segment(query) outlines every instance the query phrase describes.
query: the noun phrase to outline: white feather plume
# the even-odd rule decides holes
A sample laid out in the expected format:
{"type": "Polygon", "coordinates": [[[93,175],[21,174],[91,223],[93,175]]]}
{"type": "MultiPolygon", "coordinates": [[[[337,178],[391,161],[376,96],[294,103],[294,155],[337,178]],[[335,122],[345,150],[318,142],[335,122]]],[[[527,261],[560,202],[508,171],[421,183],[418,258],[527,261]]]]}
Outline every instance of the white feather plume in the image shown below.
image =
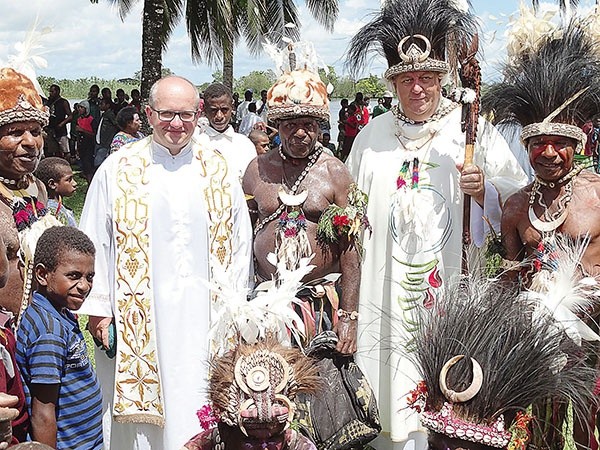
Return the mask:
{"type": "Polygon", "coordinates": [[[536,15],[532,8],[529,8],[522,3],[520,6],[520,12],[519,16],[508,24],[507,41],[507,50],[509,61],[517,60],[524,55],[534,53],[538,48],[543,39],[548,36],[553,35],[557,38],[560,38],[561,30],[555,20],[557,9],[548,9],[536,15]]]}
{"type": "Polygon", "coordinates": [[[556,271],[541,270],[533,276],[532,284],[529,290],[525,295],[539,302],[539,306],[549,310],[568,335],[577,345],[581,345],[581,340],[592,341],[600,341],[600,337],[586,324],[580,318],[589,314],[589,310],[600,298],[600,285],[597,278],[586,276],[581,278],[581,259],[589,243],[589,237],[577,241],[564,236],[556,235],[550,238],[551,244],[555,246],[558,266],[556,271]]]}
{"type": "Polygon", "coordinates": [[[24,41],[18,42],[14,44],[15,54],[7,55],[5,59],[0,57],[0,67],[10,67],[28,77],[33,83],[38,94],[45,95],[37,80],[36,69],[47,68],[47,61],[40,55],[44,54],[42,42],[45,35],[51,31],[50,27],[45,27],[38,31],[38,17],[36,19],[29,30],[24,41]]]}
{"type": "Polygon", "coordinates": [[[318,56],[312,42],[306,41],[292,42],[288,40],[287,45],[283,48],[278,48],[276,44],[271,43],[267,38],[262,46],[264,50],[275,63],[276,72],[278,76],[293,71],[290,62],[290,54],[294,53],[295,70],[307,70],[314,73],[318,73],[319,68],[327,69],[327,65],[318,56]]]}
{"type": "Polygon", "coordinates": [[[283,343],[289,343],[289,333],[295,336],[298,343],[305,334],[302,318],[293,309],[293,303],[299,303],[296,294],[302,287],[302,279],[316,267],[309,264],[314,255],[301,259],[298,270],[287,270],[283,262],[276,261],[273,253],[267,257],[277,268],[277,278],[260,284],[256,289],[256,297],[248,301],[249,290],[243,287],[243,272],[216,266],[212,281],[205,282],[215,295],[212,304],[209,338],[212,353],[222,355],[234,347],[241,338],[244,342],[253,343],[264,338],[270,333],[283,343]]]}

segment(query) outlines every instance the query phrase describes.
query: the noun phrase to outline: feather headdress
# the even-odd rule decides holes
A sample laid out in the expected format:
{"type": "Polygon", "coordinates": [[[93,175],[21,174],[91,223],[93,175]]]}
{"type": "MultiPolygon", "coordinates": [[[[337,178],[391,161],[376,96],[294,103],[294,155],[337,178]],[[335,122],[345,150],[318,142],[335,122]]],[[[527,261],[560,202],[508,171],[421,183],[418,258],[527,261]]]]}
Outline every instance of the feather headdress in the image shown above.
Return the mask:
{"type": "Polygon", "coordinates": [[[526,141],[531,137],[543,135],[558,135],[576,140],[581,147],[585,144],[586,136],[579,127],[598,113],[600,106],[600,60],[597,53],[598,45],[592,38],[580,19],[572,19],[569,23],[561,28],[550,29],[547,35],[538,38],[535,46],[522,46],[520,55],[515,53],[504,69],[504,80],[492,86],[482,98],[482,109],[490,115],[495,123],[507,123],[518,124],[523,127],[522,140],[526,141]]]}
{"type": "Polygon", "coordinates": [[[285,48],[280,50],[274,46],[267,43],[265,49],[275,62],[276,68],[281,74],[279,78],[267,92],[268,114],[269,120],[275,121],[304,116],[313,117],[321,121],[329,121],[329,101],[328,94],[331,90],[322,81],[318,73],[318,68],[325,65],[320,62],[312,42],[289,42],[285,48]]]}
{"type": "MultiPolygon", "coordinates": [[[[263,283],[256,287],[252,300],[248,301],[249,290],[240,288],[241,275],[230,270],[215,270],[212,280],[208,285],[215,295],[212,305],[209,338],[212,353],[221,355],[229,351],[241,342],[252,344],[271,336],[283,343],[289,343],[289,332],[297,342],[302,342],[305,332],[302,319],[293,308],[293,304],[301,304],[295,295],[303,286],[302,279],[316,267],[310,264],[312,257],[302,258],[297,269],[287,270],[284,262],[276,260],[275,254],[269,254],[268,259],[277,269],[277,277],[263,283]]],[[[331,274],[329,280],[335,281],[339,275],[331,274]]]]}
{"type": "Polygon", "coordinates": [[[209,396],[215,411],[222,421],[231,426],[237,426],[245,432],[241,411],[256,408],[259,416],[254,420],[264,422],[272,419],[271,411],[274,405],[278,404],[287,408],[287,422],[291,423],[294,413],[294,399],[300,393],[314,394],[321,385],[317,366],[312,359],[304,356],[299,349],[281,346],[275,339],[267,338],[266,340],[253,344],[240,344],[232,351],[222,356],[217,356],[211,360],[211,374],[209,384],[209,396]],[[271,388],[265,388],[267,383],[271,388]]]}
{"type": "Polygon", "coordinates": [[[469,10],[470,5],[467,1],[441,0],[389,0],[384,3],[380,12],[353,37],[349,46],[347,61],[348,67],[355,71],[364,68],[369,54],[375,52],[385,57],[389,67],[385,74],[386,79],[392,80],[397,74],[410,71],[432,71],[444,73],[455,72],[458,66],[458,51],[464,43],[470,43],[477,30],[476,20],[469,10]]]}
{"type": "Polygon", "coordinates": [[[35,67],[46,67],[46,61],[41,56],[42,42],[42,35],[49,33],[48,29],[37,31],[37,19],[27,34],[25,41],[14,44],[16,53],[9,55],[0,55],[0,126],[13,122],[26,121],[37,121],[43,126],[47,125],[49,116],[48,108],[44,106],[40,96],[43,92],[36,78],[35,67]]]}
{"type": "Polygon", "coordinates": [[[589,327],[581,318],[589,315],[599,297],[600,284],[596,278],[589,276],[581,277],[581,260],[589,244],[589,237],[581,240],[576,240],[565,235],[554,234],[544,239],[544,246],[551,249],[550,260],[547,265],[542,263],[540,269],[534,274],[530,288],[522,294],[535,302],[553,316],[557,323],[578,346],[582,345],[582,340],[591,341],[600,341],[600,336],[589,327]]]}
{"type": "MultiPolygon", "coordinates": [[[[515,436],[508,431],[513,425],[520,429],[521,437],[528,434],[522,415],[530,404],[550,398],[573,403],[574,415],[586,410],[594,401],[593,389],[596,374],[594,369],[586,365],[583,353],[568,340],[551,315],[542,310],[535,314],[536,302],[483,280],[471,281],[465,287],[464,283],[450,288],[431,310],[421,309],[417,317],[418,329],[414,337],[412,356],[424,380],[409,401],[421,413],[422,423],[435,433],[499,448],[506,447],[515,436]]],[[[512,448],[525,448],[526,441],[512,448]]]]}

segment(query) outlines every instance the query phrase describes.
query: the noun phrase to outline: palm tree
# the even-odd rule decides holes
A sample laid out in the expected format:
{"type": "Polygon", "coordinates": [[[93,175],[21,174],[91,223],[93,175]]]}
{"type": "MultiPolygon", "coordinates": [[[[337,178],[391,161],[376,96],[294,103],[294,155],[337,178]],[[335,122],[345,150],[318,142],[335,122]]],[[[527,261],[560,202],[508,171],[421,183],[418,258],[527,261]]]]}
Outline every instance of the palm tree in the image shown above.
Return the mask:
{"type": "MultiPolygon", "coordinates": [[[[147,100],[151,85],[161,77],[162,63],[162,53],[167,47],[170,36],[181,18],[183,10],[183,0],[144,0],[142,27],[142,63],[140,92],[143,100],[147,100]]],[[[107,0],[117,6],[121,20],[129,13],[138,0],[107,0]]],[[[219,4],[228,2],[220,0],[212,3],[219,4]]],[[[98,0],[89,0],[93,3],[98,3],[98,0]]],[[[190,3],[195,0],[185,0],[190,3]]]]}
{"type": "MultiPolygon", "coordinates": [[[[567,4],[568,2],[569,6],[574,8],[578,6],[579,2],[578,0],[571,0],[567,2],[567,0],[559,0],[558,3],[561,11],[565,11],[567,8],[567,4]]],[[[532,4],[535,11],[539,6],[539,0],[532,0],[532,4]]]]}
{"type": "MultiPolygon", "coordinates": [[[[192,56],[195,61],[203,61],[213,64],[219,62],[223,63],[223,74],[224,84],[231,88],[233,83],[233,50],[243,37],[251,54],[258,55],[262,50],[262,45],[268,37],[272,43],[281,44],[284,38],[295,40],[299,38],[300,20],[296,3],[292,0],[236,0],[227,2],[231,7],[226,16],[218,16],[225,11],[223,7],[211,12],[210,7],[214,0],[188,1],[187,22],[192,42],[192,56]]],[[[306,6],[317,22],[324,26],[326,30],[331,31],[339,11],[339,0],[305,0],[306,6]]]]}
{"type": "MultiPolygon", "coordinates": [[[[162,62],[162,51],[166,49],[170,35],[184,14],[187,28],[191,40],[192,58],[195,62],[223,63],[224,83],[231,88],[233,83],[233,54],[235,46],[243,36],[252,54],[256,55],[261,52],[265,36],[272,36],[271,41],[278,44],[283,38],[298,39],[300,22],[297,7],[294,0],[144,0],[143,16],[141,96],[146,99],[152,84],[160,78],[162,62]],[[293,27],[285,26],[292,23],[293,27]]],[[[305,0],[306,5],[314,18],[328,30],[332,30],[339,11],[339,0],[305,0]]],[[[121,18],[125,17],[138,0],[107,0],[118,7],[121,18]]],[[[99,0],[91,0],[93,4],[99,0]]]]}

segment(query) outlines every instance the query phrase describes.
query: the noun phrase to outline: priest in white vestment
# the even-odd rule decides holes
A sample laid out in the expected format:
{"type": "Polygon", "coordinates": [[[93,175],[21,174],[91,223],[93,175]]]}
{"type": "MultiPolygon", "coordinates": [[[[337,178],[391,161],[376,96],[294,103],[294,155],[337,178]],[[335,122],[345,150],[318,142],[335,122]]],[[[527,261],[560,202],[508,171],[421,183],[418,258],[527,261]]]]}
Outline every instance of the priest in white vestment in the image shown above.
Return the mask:
{"type": "Polygon", "coordinates": [[[461,106],[441,95],[442,80],[450,66],[445,60],[444,35],[436,36],[434,32],[444,30],[465,37],[470,36],[469,14],[453,7],[444,12],[437,0],[415,0],[419,5],[406,6],[406,2],[387,2],[375,23],[369,24],[356,35],[351,46],[351,65],[358,66],[372,46],[381,45],[385,50],[389,66],[385,76],[394,86],[400,103],[386,113],[375,118],[359,133],[346,163],[360,188],[369,195],[368,216],[373,229],[372,237],[364,240],[365,251],[361,277],[357,361],[376,392],[383,432],[372,444],[376,449],[427,449],[427,437],[417,415],[407,408],[406,398],[420,379],[417,369],[402,355],[411,333],[411,310],[432,306],[444,284],[460,273],[461,263],[463,196],[469,193],[471,205],[470,222],[472,241],[475,247],[470,253],[479,254],[490,225],[499,230],[502,202],[526,183],[526,177],[506,143],[492,125],[480,118],[473,165],[462,166],[465,156],[465,134],[461,130],[461,106]],[[418,12],[418,17],[406,17],[407,11],[418,12]]]}
{"type": "Polygon", "coordinates": [[[231,270],[242,287],[246,286],[251,260],[251,228],[245,200],[236,173],[232,174],[222,155],[200,144],[193,136],[197,124],[199,99],[196,88],[186,79],[168,76],[158,81],[152,88],[146,114],[155,132],[152,136],[124,147],[105,161],[96,174],[88,192],[80,226],[93,240],[97,251],[94,287],[81,312],[90,315],[90,332],[108,348],[116,339],[116,357],[110,360],[103,350],[96,349],[96,364],[104,399],[104,440],[106,450],[179,450],[187,440],[201,430],[196,413],[206,402],[211,294],[206,284],[216,270],[231,270]]]}

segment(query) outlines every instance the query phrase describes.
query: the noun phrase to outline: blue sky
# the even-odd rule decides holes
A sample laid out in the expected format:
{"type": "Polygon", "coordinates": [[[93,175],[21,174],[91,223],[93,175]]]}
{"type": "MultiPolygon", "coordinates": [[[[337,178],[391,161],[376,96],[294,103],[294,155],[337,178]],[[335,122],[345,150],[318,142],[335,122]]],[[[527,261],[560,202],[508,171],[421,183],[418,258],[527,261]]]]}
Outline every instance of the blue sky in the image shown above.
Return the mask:
{"type": "MultiPolygon", "coordinates": [[[[96,76],[103,78],[118,78],[131,77],[141,66],[141,0],[125,20],[121,21],[116,10],[108,0],[100,0],[95,6],[86,0],[27,0],[16,7],[17,0],[0,0],[0,10],[3,14],[0,30],[0,60],[5,60],[7,55],[14,53],[13,43],[24,39],[26,32],[38,16],[39,28],[48,27],[52,30],[43,38],[44,57],[47,61],[47,67],[38,69],[38,74],[60,78],[74,78],[96,76]]],[[[304,20],[301,39],[313,41],[319,55],[327,64],[335,67],[338,74],[344,74],[344,56],[349,40],[359,28],[370,20],[372,14],[379,6],[379,0],[340,0],[340,14],[333,33],[328,33],[311,19],[309,14],[301,5],[301,16],[304,20]]],[[[509,17],[518,11],[519,0],[471,0],[474,12],[480,17],[483,31],[484,69],[484,81],[498,78],[498,65],[505,57],[504,36],[509,17]]],[[[212,80],[211,74],[219,68],[201,64],[196,66],[191,62],[189,41],[184,27],[180,25],[170,41],[169,48],[163,57],[163,65],[198,84],[212,80]]],[[[242,44],[236,50],[234,60],[236,78],[254,70],[266,70],[274,66],[266,55],[257,58],[250,56],[242,44]]],[[[372,74],[381,75],[385,69],[385,60],[373,60],[371,66],[364,75],[372,74]]],[[[591,2],[583,1],[584,6],[591,2]]]]}

